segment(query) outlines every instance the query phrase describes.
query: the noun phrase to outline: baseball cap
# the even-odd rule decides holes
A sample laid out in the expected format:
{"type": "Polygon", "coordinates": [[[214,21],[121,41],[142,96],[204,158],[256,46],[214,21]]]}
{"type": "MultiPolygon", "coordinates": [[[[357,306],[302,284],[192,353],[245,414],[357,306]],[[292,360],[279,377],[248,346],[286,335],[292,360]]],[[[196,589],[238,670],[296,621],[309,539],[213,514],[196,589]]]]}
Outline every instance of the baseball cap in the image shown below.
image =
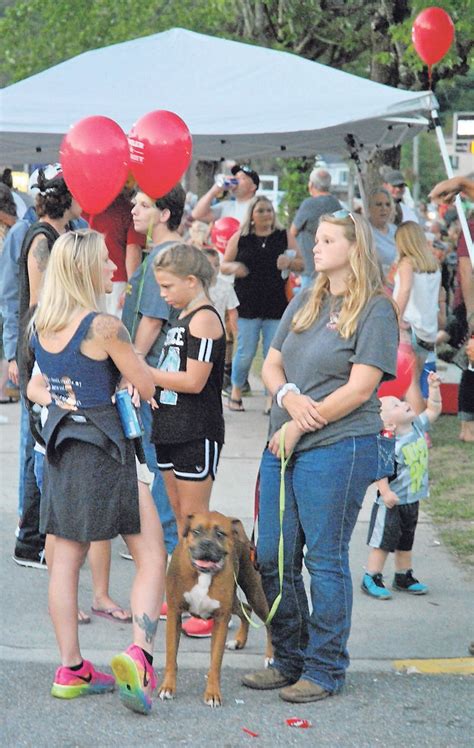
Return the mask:
{"type": "Polygon", "coordinates": [[[59,163],[49,164],[43,167],[35,169],[30,176],[28,184],[28,191],[34,198],[39,191],[37,183],[40,170],[42,170],[44,174],[45,180],[49,181],[58,178],[63,178],[62,168],[59,163]]]}
{"type": "Polygon", "coordinates": [[[401,171],[396,170],[392,170],[386,174],[384,181],[389,184],[393,186],[402,186],[406,185],[406,181],[401,171]]]}
{"type": "Polygon", "coordinates": [[[231,169],[231,173],[234,175],[241,171],[251,178],[258,189],[260,181],[258,174],[247,165],[241,165],[235,164],[231,169]]]}

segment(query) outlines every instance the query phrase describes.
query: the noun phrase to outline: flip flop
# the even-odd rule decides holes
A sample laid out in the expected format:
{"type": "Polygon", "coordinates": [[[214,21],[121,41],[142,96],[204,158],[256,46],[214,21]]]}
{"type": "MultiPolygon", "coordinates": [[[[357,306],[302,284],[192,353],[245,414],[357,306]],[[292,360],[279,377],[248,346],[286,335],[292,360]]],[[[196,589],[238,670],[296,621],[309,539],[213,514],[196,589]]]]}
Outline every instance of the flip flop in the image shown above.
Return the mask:
{"type": "Polygon", "coordinates": [[[102,610],[91,607],[92,614],[120,623],[132,623],[132,616],[130,615],[125,618],[121,618],[113,614],[119,612],[125,613],[124,609],[119,606],[103,610],[102,610]]]}
{"type": "Polygon", "coordinates": [[[243,403],[241,398],[239,399],[235,399],[229,396],[228,399],[228,409],[232,412],[245,412],[245,408],[243,407],[243,403]],[[232,405],[236,406],[237,407],[232,407],[232,405]]]}
{"type": "Polygon", "coordinates": [[[80,610],[78,610],[78,624],[80,625],[84,625],[89,624],[91,623],[91,619],[89,615],[87,615],[84,611],[80,610]]]}

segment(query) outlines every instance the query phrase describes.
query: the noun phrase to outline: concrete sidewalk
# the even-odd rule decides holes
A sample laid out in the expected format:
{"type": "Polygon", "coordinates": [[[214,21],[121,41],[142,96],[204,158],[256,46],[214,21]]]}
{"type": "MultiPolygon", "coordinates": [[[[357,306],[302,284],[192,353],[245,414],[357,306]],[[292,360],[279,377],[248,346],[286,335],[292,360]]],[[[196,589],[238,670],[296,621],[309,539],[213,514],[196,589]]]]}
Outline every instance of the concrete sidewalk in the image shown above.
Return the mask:
{"type": "MultiPolygon", "coordinates": [[[[245,716],[253,709],[256,725],[264,726],[268,744],[316,743],[315,731],[299,731],[281,727],[282,720],[289,716],[328,715],[334,717],[333,733],[317,732],[321,745],[469,745],[473,733],[468,718],[468,694],[473,684],[469,677],[395,675],[392,660],[466,657],[469,640],[474,639],[474,584],[468,573],[444,549],[426,515],[422,515],[415,547],[415,574],[430,586],[430,594],[420,598],[394,593],[393,600],[382,603],[365,596],[359,588],[367,553],[365,543],[372,498],[367,495],[352,541],[351,553],[354,589],[354,607],[352,633],[349,645],[352,661],[345,697],[295,709],[282,704],[274,694],[254,693],[240,687],[240,672],[263,665],[264,631],[251,629],[247,648],[242,652],[225,653],[224,699],[232,711],[228,718],[246,725],[245,716]],[[404,723],[412,725],[404,740],[391,730],[385,739],[377,727],[370,740],[362,722],[353,734],[337,724],[345,718],[350,724],[352,708],[357,709],[359,686],[367,704],[379,700],[382,681],[384,685],[384,718],[391,718],[386,689],[393,690],[393,700],[401,709],[400,692],[410,708],[413,696],[426,694],[428,700],[439,694],[439,708],[423,718],[424,727],[417,732],[411,711],[404,723]]],[[[219,738],[219,726],[225,724],[224,710],[217,720],[199,701],[203,677],[208,665],[209,641],[181,638],[180,655],[181,698],[174,706],[157,704],[152,714],[159,722],[150,732],[151,719],[132,737],[139,718],[126,712],[117,712],[113,696],[101,697],[107,722],[100,723],[100,708],[81,701],[68,706],[48,698],[51,677],[58,662],[56,643],[47,612],[47,572],[19,567],[11,559],[16,525],[19,405],[0,406],[0,413],[9,417],[9,424],[0,426],[0,481],[1,543],[0,571],[3,593],[0,657],[6,682],[1,691],[10,715],[6,745],[64,745],[66,740],[55,738],[54,721],[69,713],[85,720],[85,734],[78,733],[77,745],[86,745],[97,735],[96,745],[106,745],[107,724],[119,713],[124,736],[136,745],[206,744],[213,738],[222,745],[240,745],[252,739],[237,729],[219,738]],[[191,701],[204,732],[194,732],[189,726],[181,733],[175,729],[185,718],[191,701]],[[17,743],[13,738],[15,719],[28,722],[17,743]],[[156,729],[165,710],[169,731],[157,738],[156,729]],[[208,734],[205,724],[210,718],[214,725],[208,734]],[[31,684],[28,665],[33,669],[35,685],[31,684]],[[32,703],[30,712],[25,711],[25,702],[32,703]],[[11,677],[16,684],[10,689],[11,677]]],[[[265,442],[268,420],[263,414],[263,394],[258,392],[245,400],[246,413],[226,413],[227,438],[212,499],[212,508],[241,518],[248,529],[252,526],[254,485],[260,457],[265,442]]],[[[129,645],[130,626],[93,617],[92,625],[80,627],[81,644],[85,655],[99,665],[106,665],[113,654],[129,645]]],[[[123,543],[119,538],[114,542],[110,590],[114,599],[126,606],[134,566],[118,556],[123,543]]],[[[87,610],[90,606],[92,591],[90,572],[86,567],[81,574],[80,605],[87,610]]],[[[156,666],[161,675],[164,659],[164,625],[160,625],[156,645],[156,666]]],[[[111,742],[118,742],[120,731],[110,731],[111,742]]],[[[393,570],[390,559],[385,573],[390,582],[393,570]]]]}

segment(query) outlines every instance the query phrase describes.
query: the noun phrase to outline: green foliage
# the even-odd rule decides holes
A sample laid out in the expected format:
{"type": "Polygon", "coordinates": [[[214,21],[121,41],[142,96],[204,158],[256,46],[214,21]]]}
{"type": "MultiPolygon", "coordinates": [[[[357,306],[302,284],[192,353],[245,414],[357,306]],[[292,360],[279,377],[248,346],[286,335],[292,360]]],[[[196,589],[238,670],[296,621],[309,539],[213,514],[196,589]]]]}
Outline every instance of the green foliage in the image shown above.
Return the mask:
{"type": "MultiPolygon", "coordinates": [[[[419,136],[419,171],[420,195],[423,199],[427,197],[433,186],[446,177],[446,172],[442,158],[439,149],[435,132],[423,132],[419,136]]],[[[413,165],[413,142],[411,141],[402,147],[400,167],[407,179],[409,184],[412,185],[414,180],[413,165]]]]}
{"type": "Polygon", "coordinates": [[[279,218],[286,227],[290,225],[297,210],[302,201],[308,196],[308,190],[307,188],[309,175],[314,164],[314,160],[307,158],[292,158],[288,159],[278,159],[278,163],[280,174],[280,179],[279,183],[280,189],[284,190],[285,194],[279,208],[279,218]]]}
{"type": "Polygon", "coordinates": [[[88,50],[148,35],[179,26],[205,33],[217,34],[226,18],[225,0],[182,0],[178,3],[167,0],[150,0],[146,3],[138,3],[131,0],[74,0],[74,4],[67,0],[25,0],[8,7],[0,21],[0,37],[2,41],[3,54],[0,60],[0,74],[5,82],[10,83],[31,75],[88,50]]]}

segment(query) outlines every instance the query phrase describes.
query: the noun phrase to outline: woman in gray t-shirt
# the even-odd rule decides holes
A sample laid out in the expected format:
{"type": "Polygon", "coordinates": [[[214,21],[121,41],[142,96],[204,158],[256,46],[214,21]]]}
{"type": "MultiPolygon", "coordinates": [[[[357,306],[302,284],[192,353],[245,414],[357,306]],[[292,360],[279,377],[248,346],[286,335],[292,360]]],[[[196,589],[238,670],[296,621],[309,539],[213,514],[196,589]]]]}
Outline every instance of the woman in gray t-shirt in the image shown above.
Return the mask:
{"type": "Polygon", "coordinates": [[[349,661],[346,646],[351,627],[352,589],[348,555],[350,538],[368,485],[393,471],[393,442],[381,436],[380,404],[376,393],[381,380],[395,377],[398,336],[397,318],[392,302],[384,293],[370,226],[365,219],[342,210],[322,218],[316,233],[314,260],[318,276],[313,288],[295,298],[284,314],[263,367],[263,380],[274,397],[270,420],[269,442],[262,458],[258,557],[265,593],[271,606],[280,589],[278,566],[279,527],[280,437],[285,422],[285,453],[295,450],[286,470],[283,530],[284,550],[283,595],[271,625],[275,655],[273,667],[244,676],[243,683],[250,688],[265,689],[284,687],[279,696],[290,702],[310,702],[341,691],[349,661]],[[311,611],[301,576],[304,548],[304,561],[311,578],[311,611]]]}

